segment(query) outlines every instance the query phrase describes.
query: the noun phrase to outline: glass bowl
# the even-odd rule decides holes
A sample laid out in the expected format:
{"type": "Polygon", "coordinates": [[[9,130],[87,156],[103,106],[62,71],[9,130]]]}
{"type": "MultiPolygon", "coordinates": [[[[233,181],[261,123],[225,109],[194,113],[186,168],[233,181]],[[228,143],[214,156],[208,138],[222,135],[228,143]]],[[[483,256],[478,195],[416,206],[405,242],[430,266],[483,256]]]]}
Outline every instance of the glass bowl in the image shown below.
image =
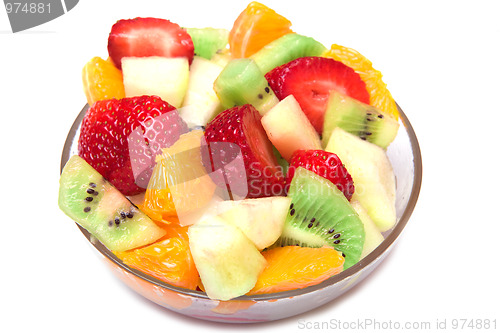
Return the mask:
{"type": "MultiPolygon", "coordinates": [[[[393,167],[396,178],[396,201],[397,223],[393,229],[384,233],[385,239],[376,249],[352,267],[314,286],[290,291],[254,296],[243,296],[227,301],[210,300],[204,292],[185,289],[170,285],[126,265],[84,229],[77,224],[83,234],[102,256],[113,273],[129,287],[142,296],[165,308],[187,316],[210,321],[236,323],[266,322],[294,316],[321,306],[332,301],[359,283],[373,271],[384,259],[393,247],[406,225],[416,204],[421,186],[422,172],[422,163],[420,150],[416,135],[408,119],[398,105],[401,126],[396,138],[386,151],[393,167]]],[[[69,157],[77,153],[80,124],[88,108],[87,104],[75,120],[66,139],[61,160],[61,171],[69,157]]]]}

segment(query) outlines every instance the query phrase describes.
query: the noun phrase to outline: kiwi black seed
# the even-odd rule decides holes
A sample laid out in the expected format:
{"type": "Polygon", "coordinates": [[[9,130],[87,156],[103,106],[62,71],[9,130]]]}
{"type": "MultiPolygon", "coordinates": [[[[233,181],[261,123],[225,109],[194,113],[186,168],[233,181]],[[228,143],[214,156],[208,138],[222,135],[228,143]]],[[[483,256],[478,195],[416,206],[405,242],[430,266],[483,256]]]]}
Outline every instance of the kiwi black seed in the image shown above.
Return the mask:
{"type": "Polygon", "coordinates": [[[120,211],[117,215],[119,216],[114,217],[108,221],[108,226],[110,227],[112,227],[116,226],[117,227],[124,223],[128,219],[133,219],[134,215],[135,214],[131,211],[120,211]]]}
{"type": "MultiPolygon", "coordinates": [[[[97,205],[98,202],[100,198],[98,198],[99,193],[96,189],[98,185],[94,182],[90,182],[86,188],[85,192],[88,196],[85,196],[83,200],[85,204],[83,206],[83,213],[87,213],[91,212],[93,206],[97,205]],[[92,205],[88,205],[91,204],[92,202],[92,205]]],[[[103,182],[105,181],[103,177],[103,182]]]]}

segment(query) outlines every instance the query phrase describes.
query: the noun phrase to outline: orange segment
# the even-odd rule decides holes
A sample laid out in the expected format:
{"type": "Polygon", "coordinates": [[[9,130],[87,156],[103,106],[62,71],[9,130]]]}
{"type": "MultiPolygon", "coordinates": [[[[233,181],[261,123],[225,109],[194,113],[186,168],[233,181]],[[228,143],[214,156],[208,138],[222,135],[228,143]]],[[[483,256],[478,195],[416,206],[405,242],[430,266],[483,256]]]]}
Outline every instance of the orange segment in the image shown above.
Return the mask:
{"type": "Polygon", "coordinates": [[[134,291],[152,301],[166,308],[181,309],[185,309],[192,305],[193,300],[190,296],[180,294],[175,291],[163,288],[149,282],[118,267],[115,263],[108,259],[107,258],[104,262],[110,267],[113,274],[134,291]]]}
{"type": "MultiPolygon", "coordinates": [[[[159,188],[150,188],[146,189],[144,196],[144,202],[138,207],[145,212],[151,219],[165,223],[169,223],[172,217],[176,218],[176,212],[175,207],[170,190],[167,187],[163,189],[159,188]]],[[[160,181],[158,175],[162,175],[161,171],[156,173],[153,173],[152,178],[154,175],[156,181],[160,181]]]]}
{"type": "Polygon", "coordinates": [[[187,234],[187,227],[183,227],[173,224],[165,228],[168,234],[156,242],[147,246],[128,251],[120,252],[114,252],[117,257],[122,260],[124,264],[139,270],[156,278],[176,286],[195,290],[200,282],[200,279],[189,248],[189,240],[187,234]]]}
{"type": "Polygon", "coordinates": [[[146,190],[143,204],[139,207],[154,220],[169,223],[176,217],[180,224],[184,224],[183,217],[204,207],[210,202],[214,193],[216,186],[206,172],[201,155],[201,141],[204,134],[202,130],[195,130],[188,133],[181,135],[178,141],[170,147],[163,149],[161,154],[156,157],[156,163],[146,190]]]}
{"type": "Polygon", "coordinates": [[[84,67],[82,71],[82,78],[84,91],[89,105],[91,105],[97,101],[114,98],[119,99],[124,98],[125,94],[123,82],[123,77],[121,71],[115,67],[111,61],[103,59],[99,57],[93,57],[84,67]]]}
{"type": "Polygon", "coordinates": [[[291,22],[287,19],[266,6],[258,2],[251,2],[241,14],[237,18],[229,34],[228,40],[231,54],[233,58],[239,58],[248,57],[253,54],[272,41],[284,35],[293,32],[290,28],[291,22]]]}
{"type": "Polygon", "coordinates": [[[341,272],[343,270],[344,258],[332,247],[312,248],[293,246],[286,246],[269,249],[261,253],[269,263],[259,277],[255,286],[248,294],[252,295],[257,294],[270,293],[303,288],[320,283],[331,276],[341,272]]]}
{"type": "Polygon", "coordinates": [[[366,88],[370,96],[370,104],[392,116],[397,120],[399,116],[396,104],[391,94],[383,81],[381,72],[373,68],[371,61],[370,61],[358,52],[356,50],[339,45],[333,44],[330,49],[323,54],[324,57],[329,57],[341,62],[350,67],[358,73],[366,85],[366,88]]]}

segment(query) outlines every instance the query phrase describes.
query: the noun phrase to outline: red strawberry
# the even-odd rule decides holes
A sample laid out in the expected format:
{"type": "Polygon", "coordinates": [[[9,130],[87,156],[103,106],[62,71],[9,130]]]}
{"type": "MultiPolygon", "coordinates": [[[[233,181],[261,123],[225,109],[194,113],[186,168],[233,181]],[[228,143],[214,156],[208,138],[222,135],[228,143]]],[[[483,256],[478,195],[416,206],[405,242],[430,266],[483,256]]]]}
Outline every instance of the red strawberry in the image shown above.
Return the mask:
{"type": "Polygon", "coordinates": [[[354,70],[340,62],[330,58],[314,57],[302,57],[277,67],[270,71],[265,76],[277,97],[281,100],[291,94],[295,97],[304,112],[318,133],[322,134],[323,128],[324,116],[329,95],[332,90],[336,90],[344,94],[359,100],[369,105],[369,96],[364,82],[354,70]]]}
{"type": "MultiPolygon", "coordinates": [[[[136,184],[133,168],[136,172],[136,177],[140,176],[138,172],[147,172],[148,167],[154,163],[154,157],[160,149],[172,145],[182,133],[187,131],[187,126],[177,123],[177,118],[168,114],[177,109],[155,96],[142,96],[118,100],[114,99],[98,101],[88,110],[82,122],[79,139],[78,154],[121,191],[124,195],[135,195],[145,190],[136,184]]],[[[140,184],[143,188],[147,181],[140,184]]]]}
{"type": "Polygon", "coordinates": [[[320,150],[296,150],[291,158],[287,176],[287,189],[291,182],[297,167],[302,167],[315,173],[329,180],[336,185],[339,190],[342,191],[347,199],[350,201],[355,190],[352,178],[338,156],[333,153],[320,150]]]}
{"type": "Polygon", "coordinates": [[[121,69],[121,59],[124,57],[143,57],[152,56],[175,57],[187,57],[191,63],[194,55],[194,47],[193,42],[189,34],[177,24],[164,19],[152,18],[137,18],[128,20],[120,20],[114,24],[109,35],[108,42],[108,52],[115,65],[121,69]]]}
{"type": "Polygon", "coordinates": [[[186,123],[182,119],[177,111],[170,111],[145,122],[145,125],[136,127],[128,136],[127,140],[133,174],[137,185],[142,188],[146,188],[151,177],[153,169],[156,163],[155,159],[157,155],[161,153],[163,148],[171,146],[179,139],[180,135],[187,133],[189,129],[186,123]]]}
{"type": "MultiPolygon", "coordinates": [[[[209,172],[224,169],[224,181],[232,191],[236,188],[240,197],[254,198],[284,194],[284,176],[273,153],[272,146],[261,124],[261,115],[251,104],[241,105],[226,110],[221,113],[207,125],[205,132],[205,138],[211,154],[209,163],[204,157],[206,167],[211,166],[209,172]],[[237,163],[241,158],[243,162],[240,169],[237,163]]],[[[222,178],[213,180],[220,186],[222,178]]]]}

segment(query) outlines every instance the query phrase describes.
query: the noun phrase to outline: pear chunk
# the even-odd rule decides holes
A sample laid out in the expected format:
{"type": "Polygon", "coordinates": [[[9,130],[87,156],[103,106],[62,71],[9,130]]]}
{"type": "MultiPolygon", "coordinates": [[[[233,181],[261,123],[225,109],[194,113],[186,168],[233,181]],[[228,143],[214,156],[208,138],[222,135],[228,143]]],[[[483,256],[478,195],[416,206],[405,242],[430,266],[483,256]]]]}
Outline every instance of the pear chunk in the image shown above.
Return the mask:
{"type": "Polygon", "coordinates": [[[365,240],[361,256],[361,259],[368,255],[370,253],[383,242],[384,238],[382,234],[377,227],[368,214],[365,208],[356,200],[351,200],[351,204],[352,206],[358,214],[363,224],[365,232],[365,240]]]}
{"type": "Polygon", "coordinates": [[[391,164],[384,150],[380,147],[374,144],[364,140],[337,127],[333,130],[327,146],[325,150],[337,154],[354,180],[355,192],[351,200],[358,200],[363,207],[367,210],[368,214],[373,221],[382,232],[386,231],[393,227],[396,223],[395,194],[396,190],[395,177],[391,164]]]}
{"type": "Polygon", "coordinates": [[[212,299],[223,300],[228,300],[245,294],[255,286],[258,277],[268,263],[251,240],[246,237],[240,229],[219,217],[215,216],[207,216],[188,229],[190,248],[195,264],[208,297],[212,299]]]}
{"type": "Polygon", "coordinates": [[[180,110],[180,115],[190,127],[199,126],[204,126],[223,110],[220,102],[213,88],[214,83],[223,68],[221,65],[201,57],[195,56],[190,67],[189,82],[186,94],[183,102],[183,106],[180,110]]]}
{"type": "Polygon", "coordinates": [[[291,198],[275,196],[276,197],[269,197],[231,201],[222,201],[217,203],[215,209],[221,218],[237,227],[254,243],[258,250],[262,250],[276,242],[283,230],[284,224],[291,202],[291,198]]]}

